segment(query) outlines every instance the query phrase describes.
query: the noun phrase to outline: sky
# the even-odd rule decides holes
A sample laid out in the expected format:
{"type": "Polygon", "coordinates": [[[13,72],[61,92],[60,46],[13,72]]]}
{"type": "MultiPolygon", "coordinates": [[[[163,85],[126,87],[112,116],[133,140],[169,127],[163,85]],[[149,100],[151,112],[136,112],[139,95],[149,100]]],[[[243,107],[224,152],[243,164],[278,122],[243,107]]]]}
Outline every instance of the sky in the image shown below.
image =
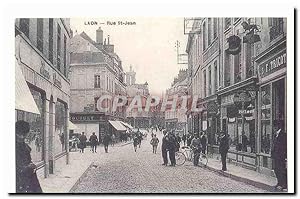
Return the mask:
{"type": "Polygon", "coordinates": [[[74,34],[79,34],[83,31],[87,33],[93,40],[96,40],[96,31],[100,26],[104,33],[103,37],[107,39],[107,35],[110,35],[110,43],[114,45],[115,51],[119,56],[121,58],[124,71],[129,71],[130,65],[132,65],[133,69],[136,73],[136,83],[144,83],[147,81],[149,85],[150,93],[154,95],[159,95],[172,85],[173,80],[177,75],[180,69],[186,69],[188,65],[177,64],[177,51],[174,43],[178,40],[180,43],[179,53],[185,53],[187,39],[187,35],[184,35],[184,18],[168,18],[164,17],[148,18],[144,17],[128,18],[122,18],[71,18],[71,28],[74,34]],[[115,22],[118,24],[118,21],[127,22],[135,22],[136,25],[108,25],[108,22],[115,22]],[[97,23],[97,25],[85,25],[92,21],[97,23]]]}

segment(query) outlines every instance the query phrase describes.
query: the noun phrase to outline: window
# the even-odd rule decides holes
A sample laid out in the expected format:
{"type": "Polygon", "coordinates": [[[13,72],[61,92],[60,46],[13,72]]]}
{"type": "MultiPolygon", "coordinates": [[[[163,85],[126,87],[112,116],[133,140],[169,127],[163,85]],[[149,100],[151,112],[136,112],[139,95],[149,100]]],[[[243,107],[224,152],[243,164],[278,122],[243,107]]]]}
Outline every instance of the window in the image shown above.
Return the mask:
{"type": "Polygon", "coordinates": [[[272,129],[271,124],[271,90],[270,85],[268,85],[261,88],[261,152],[263,153],[270,154],[271,150],[272,129]]]}
{"type": "Polygon", "coordinates": [[[61,29],[58,23],[57,26],[57,68],[60,72],[61,58],[61,29]]]}
{"type": "Polygon", "coordinates": [[[212,75],[211,70],[211,66],[209,66],[208,71],[208,95],[211,95],[212,91],[211,76],[212,75]]]}
{"type": "Polygon", "coordinates": [[[49,20],[49,60],[53,65],[53,20],[51,17],[49,20]]]}
{"type": "Polygon", "coordinates": [[[239,54],[234,56],[234,82],[236,83],[241,81],[241,64],[242,66],[241,61],[241,51],[239,54]]]}
{"type": "Polygon", "coordinates": [[[101,80],[100,75],[95,75],[94,78],[94,88],[100,88],[101,82],[101,80]]]}
{"type": "Polygon", "coordinates": [[[39,115],[31,113],[18,110],[17,111],[17,116],[16,120],[23,120],[29,123],[30,125],[30,130],[25,140],[25,142],[29,145],[31,149],[31,153],[30,153],[33,163],[37,163],[42,161],[44,158],[43,153],[44,139],[45,125],[44,127],[45,99],[45,95],[37,91],[30,88],[30,91],[37,106],[41,114],[42,115],[39,115]]]}
{"type": "Polygon", "coordinates": [[[270,39],[271,41],[278,37],[279,36],[283,34],[283,18],[268,18],[270,30],[270,39]]]}
{"type": "Polygon", "coordinates": [[[207,49],[206,48],[206,24],[204,21],[203,26],[203,50],[207,49]]]}
{"type": "Polygon", "coordinates": [[[218,18],[213,18],[213,38],[214,40],[217,36],[218,24],[217,22],[218,18]]]}
{"type": "Polygon", "coordinates": [[[206,82],[206,70],[204,70],[203,73],[203,83],[204,97],[208,96],[207,95],[206,82]]]}
{"type": "Polygon", "coordinates": [[[254,55],[254,46],[251,44],[247,43],[246,46],[246,78],[252,77],[254,74],[254,68],[252,60],[254,55]]]}
{"type": "Polygon", "coordinates": [[[20,21],[20,29],[29,39],[29,19],[27,18],[21,18],[20,21]]]}
{"type": "Polygon", "coordinates": [[[42,18],[38,18],[37,21],[37,47],[42,53],[43,51],[43,20],[42,18]]]}
{"type": "Polygon", "coordinates": [[[212,41],[211,40],[211,30],[212,26],[211,22],[211,18],[208,18],[208,45],[210,45],[212,41]]]}
{"type": "Polygon", "coordinates": [[[231,18],[225,18],[225,28],[223,29],[227,30],[231,25],[231,18]]]}
{"type": "Polygon", "coordinates": [[[232,68],[231,70],[231,58],[229,54],[227,53],[225,53],[225,57],[224,72],[224,82],[225,80],[224,85],[225,87],[229,86],[231,82],[230,83],[231,78],[230,77],[232,68]]]}
{"type": "Polygon", "coordinates": [[[66,51],[67,46],[66,42],[67,44],[67,39],[65,35],[64,36],[64,42],[63,40],[64,44],[64,50],[63,54],[64,58],[64,76],[67,77],[67,65],[66,58],[67,60],[66,51]]]}
{"type": "Polygon", "coordinates": [[[218,87],[218,73],[217,66],[217,62],[215,59],[214,64],[214,81],[215,91],[217,91],[218,87]]]}
{"type": "Polygon", "coordinates": [[[54,152],[56,156],[66,150],[66,144],[69,144],[65,141],[69,139],[64,135],[67,135],[67,109],[65,103],[62,102],[58,100],[55,104],[55,124],[54,143],[54,152]]]}

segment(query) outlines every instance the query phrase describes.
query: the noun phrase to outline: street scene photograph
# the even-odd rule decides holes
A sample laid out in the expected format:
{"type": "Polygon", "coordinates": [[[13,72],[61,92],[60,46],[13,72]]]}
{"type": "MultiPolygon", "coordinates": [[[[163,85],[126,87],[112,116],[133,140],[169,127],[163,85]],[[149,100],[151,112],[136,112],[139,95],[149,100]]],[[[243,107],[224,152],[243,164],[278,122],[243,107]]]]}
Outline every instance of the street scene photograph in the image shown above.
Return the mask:
{"type": "Polygon", "coordinates": [[[289,184],[288,144],[294,141],[294,130],[288,123],[288,85],[287,71],[293,67],[287,55],[288,23],[288,17],[112,17],[90,18],[14,18],[14,38],[15,92],[15,193],[100,193],[200,193],[208,194],[219,193],[261,193],[286,194],[293,185],[289,184]]]}

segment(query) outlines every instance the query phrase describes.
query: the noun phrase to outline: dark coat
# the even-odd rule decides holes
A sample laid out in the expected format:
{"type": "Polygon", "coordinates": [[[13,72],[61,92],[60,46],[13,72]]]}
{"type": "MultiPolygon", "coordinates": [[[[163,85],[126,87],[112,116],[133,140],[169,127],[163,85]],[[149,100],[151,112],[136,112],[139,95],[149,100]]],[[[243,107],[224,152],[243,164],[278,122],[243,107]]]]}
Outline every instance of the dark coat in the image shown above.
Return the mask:
{"type": "Polygon", "coordinates": [[[31,148],[25,143],[24,142],[20,143],[17,142],[16,145],[16,192],[19,193],[42,193],[42,190],[35,172],[32,168],[29,167],[29,164],[32,163],[30,152],[31,152],[31,148]]]}
{"type": "Polygon", "coordinates": [[[96,135],[91,135],[89,140],[91,144],[92,145],[96,145],[98,143],[98,139],[96,135]]]}
{"type": "Polygon", "coordinates": [[[87,138],[85,135],[81,135],[79,138],[80,142],[78,146],[80,149],[86,148],[86,144],[87,138]]]}
{"type": "Polygon", "coordinates": [[[168,144],[168,137],[166,136],[165,135],[162,139],[162,148],[161,146],[162,150],[163,151],[167,150],[168,144]]]}
{"type": "Polygon", "coordinates": [[[226,154],[228,152],[229,148],[229,140],[227,135],[223,136],[220,140],[219,151],[221,154],[226,154]]]}
{"type": "Polygon", "coordinates": [[[178,145],[176,138],[174,135],[170,135],[169,134],[168,139],[167,149],[173,151],[174,149],[175,151],[178,145]]]}
{"type": "Polygon", "coordinates": [[[105,135],[103,139],[103,144],[105,145],[109,145],[110,140],[111,142],[111,137],[109,135],[105,135]]]}
{"type": "Polygon", "coordinates": [[[272,158],[278,160],[283,160],[287,158],[287,142],[286,133],[284,133],[281,129],[281,131],[278,135],[278,136],[274,138],[272,151],[271,154],[272,158]]]}
{"type": "Polygon", "coordinates": [[[206,136],[204,134],[201,138],[201,142],[202,148],[206,148],[207,140],[206,136]]]}

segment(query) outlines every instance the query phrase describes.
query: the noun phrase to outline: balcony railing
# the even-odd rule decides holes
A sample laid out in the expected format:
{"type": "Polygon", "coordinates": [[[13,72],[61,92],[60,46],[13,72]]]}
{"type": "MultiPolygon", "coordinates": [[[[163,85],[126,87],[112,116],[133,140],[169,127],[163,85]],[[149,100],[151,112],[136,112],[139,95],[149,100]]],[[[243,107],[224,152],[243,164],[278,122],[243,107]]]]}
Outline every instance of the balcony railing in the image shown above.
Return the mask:
{"type": "Polygon", "coordinates": [[[282,34],[283,34],[283,21],[281,21],[277,24],[279,25],[273,26],[270,28],[270,41],[274,40],[275,39],[282,34]]]}

